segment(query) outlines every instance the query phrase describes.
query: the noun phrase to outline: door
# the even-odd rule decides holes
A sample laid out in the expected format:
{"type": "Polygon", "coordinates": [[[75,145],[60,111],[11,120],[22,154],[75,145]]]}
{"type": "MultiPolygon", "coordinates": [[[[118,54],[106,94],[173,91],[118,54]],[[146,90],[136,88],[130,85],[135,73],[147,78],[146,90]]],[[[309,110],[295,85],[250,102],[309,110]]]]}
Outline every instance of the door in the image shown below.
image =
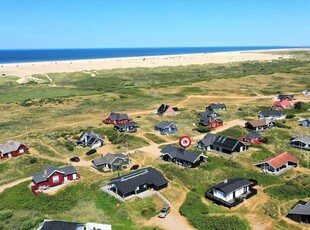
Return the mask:
{"type": "Polygon", "coordinates": [[[73,174],[73,180],[76,180],[77,179],[77,175],[75,174],[73,174]]]}
{"type": "Polygon", "coordinates": [[[233,199],[235,199],[235,190],[233,193],[233,199]]]}
{"type": "Polygon", "coordinates": [[[67,182],[68,180],[67,176],[64,177],[64,182],[67,182]]]}

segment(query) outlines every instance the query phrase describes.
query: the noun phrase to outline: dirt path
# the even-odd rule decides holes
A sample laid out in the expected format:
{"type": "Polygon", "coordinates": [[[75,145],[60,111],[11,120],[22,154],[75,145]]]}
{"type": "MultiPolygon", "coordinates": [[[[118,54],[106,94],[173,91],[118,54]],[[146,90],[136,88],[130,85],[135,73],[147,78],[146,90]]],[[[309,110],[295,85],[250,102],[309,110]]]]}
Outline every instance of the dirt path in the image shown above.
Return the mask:
{"type": "Polygon", "coordinates": [[[0,186],[0,193],[4,191],[5,189],[10,188],[23,182],[29,180],[31,180],[31,177],[27,177],[27,178],[20,179],[6,184],[0,186]]]}
{"type": "Polygon", "coordinates": [[[189,224],[186,218],[179,213],[179,209],[180,207],[184,202],[186,198],[186,195],[188,191],[185,187],[184,189],[185,191],[179,194],[179,198],[177,202],[173,203],[173,205],[171,208],[171,212],[164,218],[159,218],[156,216],[152,218],[148,221],[146,223],[147,226],[157,226],[166,230],[173,230],[171,229],[180,230],[194,230],[195,228],[189,224]]]}

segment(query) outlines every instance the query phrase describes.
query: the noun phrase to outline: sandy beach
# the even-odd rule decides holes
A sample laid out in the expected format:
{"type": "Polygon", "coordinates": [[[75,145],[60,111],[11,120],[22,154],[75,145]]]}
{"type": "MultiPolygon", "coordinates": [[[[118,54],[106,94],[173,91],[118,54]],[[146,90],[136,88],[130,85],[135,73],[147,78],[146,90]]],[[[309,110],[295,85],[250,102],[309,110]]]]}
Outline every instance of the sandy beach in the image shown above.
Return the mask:
{"type": "Polygon", "coordinates": [[[197,64],[222,63],[227,63],[247,61],[266,61],[271,60],[286,59],[290,58],[290,55],[283,55],[278,52],[280,50],[261,50],[259,51],[224,52],[216,53],[208,53],[192,54],[176,55],[154,56],[119,58],[99,59],[63,61],[54,61],[42,62],[24,63],[4,64],[0,64],[0,76],[16,76],[21,77],[30,76],[34,74],[58,73],[65,72],[69,72],[86,71],[106,69],[124,68],[147,67],[172,66],[181,66],[197,64]]]}

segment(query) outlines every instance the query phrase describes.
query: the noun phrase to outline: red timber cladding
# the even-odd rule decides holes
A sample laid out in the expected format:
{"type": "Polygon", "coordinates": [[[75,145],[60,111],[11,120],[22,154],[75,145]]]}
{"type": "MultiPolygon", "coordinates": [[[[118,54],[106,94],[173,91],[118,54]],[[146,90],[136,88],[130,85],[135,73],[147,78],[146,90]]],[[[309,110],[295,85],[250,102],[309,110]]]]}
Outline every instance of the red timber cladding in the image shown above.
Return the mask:
{"type": "MultiPolygon", "coordinates": [[[[35,184],[36,185],[32,186],[32,190],[35,189],[33,190],[38,190],[40,186],[47,186],[51,187],[59,185],[63,183],[64,182],[64,178],[65,176],[63,174],[56,172],[54,174],[49,177],[47,181],[41,183],[35,184]],[[57,175],[59,176],[59,180],[58,182],[54,182],[53,180],[53,176],[57,176],[57,175]]],[[[74,180],[73,177],[74,174],[69,174],[71,175],[67,175],[67,180],[74,180]]],[[[77,173],[75,173],[76,175],[76,179],[79,179],[80,177],[81,176],[77,173]]]]}
{"type": "Polygon", "coordinates": [[[133,120],[124,119],[126,120],[113,120],[107,119],[102,121],[104,122],[102,123],[107,124],[121,124],[132,121],[133,120]]]}
{"type": "Polygon", "coordinates": [[[210,127],[214,129],[215,128],[222,126],[223,126],[223,123],[218,123],[218,121],[217,120],[213,120],[210,125],[210,127]]]}
{"type": "MultiPolygon", "coordinates": [[[[15,151],[11,152],[11,157],[16,157],[21,155],[25,153],[26,152],[28,152],[29,148],[22,144],[21,144],[19,148],[15,151]]],[[[9,154],[7,152],[3,157],[1,152],[0,158],[9,158],[9,154]]]]}
{"type": "Polygon", "coordinates": [[[176,114],[175,109],[174,111],[171,107],[167,107],[169,108],[163,113],[164,116],[168,116],[175,115],[176,114]]]}

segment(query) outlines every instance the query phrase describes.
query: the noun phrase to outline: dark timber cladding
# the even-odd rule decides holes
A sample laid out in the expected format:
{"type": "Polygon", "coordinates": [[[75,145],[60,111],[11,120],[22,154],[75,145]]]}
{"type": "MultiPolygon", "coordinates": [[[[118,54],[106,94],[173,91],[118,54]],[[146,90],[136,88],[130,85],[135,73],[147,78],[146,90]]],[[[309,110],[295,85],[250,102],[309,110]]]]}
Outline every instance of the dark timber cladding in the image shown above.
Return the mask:
{"type": "Polygon", "coordinates": [[[162,155],[161,156],[163,160],[167,161],[171,161],[174,163],[181,164],[186,167],[195,167],[199,166],[201,162],[205,161],[205,157],[206,158],[203,154],[189,151],[170,145],[166,145],[161,151],[162,155]]]}
{"type": "Polygon", "coordinates": [[[165,187],[167,187],[168,183],[168,182],[162,174],[162,173],[151,167],[148,167],[123,176],[117,178],[111,179],[110,186],[110,190],[114,191],[116,193],[120,196],[124,198],[130,195],[137,194],[145,191],[151,188],[156,189],[154,190],[159,190],[165,187]]]}
{"type": "Polygon", "coordinates": [[[301,222],[305,223],[310,224],[310,199],[308,202],[300,201],[296,204],[292,210],[288,213],[287,217],[297,222],[301,222]]]}

